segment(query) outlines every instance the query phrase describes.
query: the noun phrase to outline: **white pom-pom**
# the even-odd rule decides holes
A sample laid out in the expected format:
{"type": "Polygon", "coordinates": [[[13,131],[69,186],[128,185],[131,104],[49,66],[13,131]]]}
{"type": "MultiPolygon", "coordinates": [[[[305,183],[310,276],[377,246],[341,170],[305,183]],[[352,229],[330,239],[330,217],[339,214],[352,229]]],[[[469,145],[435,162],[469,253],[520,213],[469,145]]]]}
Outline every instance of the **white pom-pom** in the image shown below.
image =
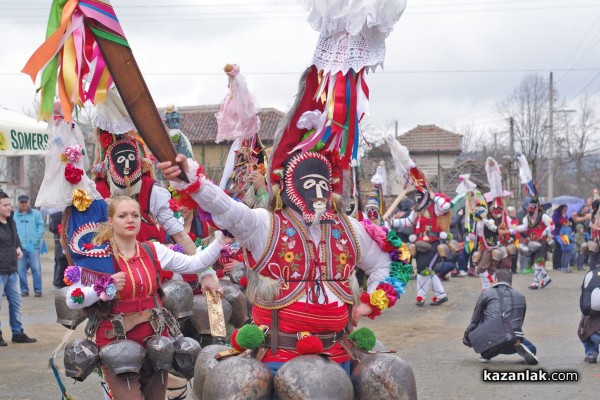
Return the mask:
{"type": "Polygon", "coordinates": [[[416,241],[417,237],[415,234],[411,234],[409,237],[409,241],[412,243],[414,243],[416,241]]]}
{"type": "Polygon", "coordinates": [[[448,236],[446,232],[441,232],[439,235],[440,238],[444,240],[447,239],[448,236]]]}

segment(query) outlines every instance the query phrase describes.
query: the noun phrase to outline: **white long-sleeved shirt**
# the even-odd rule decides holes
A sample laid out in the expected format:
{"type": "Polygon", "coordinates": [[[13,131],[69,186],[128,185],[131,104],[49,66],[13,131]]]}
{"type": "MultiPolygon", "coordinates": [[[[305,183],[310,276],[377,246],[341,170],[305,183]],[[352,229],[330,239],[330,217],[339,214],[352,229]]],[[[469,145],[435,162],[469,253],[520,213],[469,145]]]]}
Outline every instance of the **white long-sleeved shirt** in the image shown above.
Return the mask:
{"type": "MultiPolygon", "coordinates": [[[[151,242],[156,251],[157,257],[162,269],[181,274],[186,273],[200,273],[200,280],[204,275],[216,273],[210,267],[214,264],[220,255],[222,241],[218,238],[203,250],[200,250],[193,256],[180,253],[172,250],[166,246],[157,242],[151,242]]],[[[79,309],[87,307],[100,300],[93,287],[85,286],[79,282],[71,285],[67,292],[66,299],[68,307],[72,309],[79,309]],[[71,294],[76,288],[81,288],[84,294],[84,301],[80,304],[72,301],[71,294]]]]}
{"type": "Polygon", "coordinates": [[[160,186],[156,185],[152,189],[149,205],[149,211],[157,220],[160,225],[164,228],[168,235],[172,236],[184,230],[184,227],[181,221],[175,217],[170,207],[169,202],[171,195],[169,191],[160,186]]]}
{"type": "MultiPolygon", "coordinates": [[[[199,191],[191,196],[203,209],[212,214],[213,222],[222,229],[226,229],[232,233],[241,245],[249,250],[255,260],[260,259],[267,247],[269,235],[272,229],[271,225],[270,212],[265,209],[251,209],[244,204],[236,201],[227,196],[221,189],[206,179],[203,179],[199,191]]],[[[367,288],[368,292],[374,291],[379,283],[389,275],[390,259],[389,253],[384,252],[365,230],[360,222],[352,218],[349,218],[357,237],[361,252],[361,256],[356,265],[368,274],[367,288]]],[[[312,241],[318,244],[321,240],[321,227],[316,225],[306,227],[312,241]]],[[[327,294],[330,300],[335,299],[339,300],[336,295],[328,290],[327,294]]],[[[307,302],[304,296],[298,301],[307,302]]],[[[297,217],[301,220],[301,216],[296,212],[297,217]]],[[[315,247],[320,253],[320,246],[315,247]]],[[[316,258],[321,256],[317,253],[316,258]]]]}

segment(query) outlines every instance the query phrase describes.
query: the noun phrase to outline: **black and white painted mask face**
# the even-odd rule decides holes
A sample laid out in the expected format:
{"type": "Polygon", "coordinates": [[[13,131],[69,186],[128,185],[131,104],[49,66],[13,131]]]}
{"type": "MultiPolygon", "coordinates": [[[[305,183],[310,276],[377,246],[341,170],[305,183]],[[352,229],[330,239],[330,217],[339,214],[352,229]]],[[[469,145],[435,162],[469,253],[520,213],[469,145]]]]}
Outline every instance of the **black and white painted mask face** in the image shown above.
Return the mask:
{"type": "Polygon", "coordinates": [[[110,177],[115,185],[120,188],[124,188],[130,185],[137,183],[141,178],[141,162],[137,147],[135,143],[127,140],[118,140],[109,146],[107,150],[108,156],[108,169],[110,177]]]}
{"type": "Polygon", "coordinates": [[[414,195],[415,209],[417,211],[421,211],[425,209],[429,204],[430,196],[429,191],[425,188],[418,188],[414,195]]]}
{"type": "Polygon", "coordinates": [[[302,214],[304,219],[307,224],[331,222],[333,218],[331,207],[332,196],[331,177],[331,166],[328,160],[323,156],[317,153],[312,152],[308,152],[291,157],[286,168],[282,200],[284,204],[302,214]]]}

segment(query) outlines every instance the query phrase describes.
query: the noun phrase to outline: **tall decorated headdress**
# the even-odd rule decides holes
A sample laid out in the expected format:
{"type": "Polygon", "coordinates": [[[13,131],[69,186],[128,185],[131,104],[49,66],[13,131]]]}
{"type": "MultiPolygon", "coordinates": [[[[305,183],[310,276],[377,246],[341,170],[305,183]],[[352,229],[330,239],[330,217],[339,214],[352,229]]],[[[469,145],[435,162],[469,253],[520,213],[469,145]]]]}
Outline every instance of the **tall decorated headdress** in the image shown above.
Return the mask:
{"type": "Polygon", "coordinates": [[[408,149],[404,146],[395,138],[391,137],[387,137],[386,142],[390,148],[392,158],[394,162],[396,174],[402,185],[404,190],[408,191],[412,186],[420,195],[415,204],[415,209],[419,211],[425,208],[432,199],[432,192],[429,187],[429,184],[424,173],[419,169],[411,158],[408,149]]]}
{"type": "Polygon", "coordinates": [[[473,217],[480,219],[486,216],[487,212],[487,204],[484,197],[481,192],[477,189],[477,185],[470,179],[470,174],[459,175],[458,181],[459,183],[455,191],[459,195],[464,196],[465,211],[464,226],[467,232],[471,232],[472,228],[473,228],[470,223],[470,218],[473,217]]]}
{"type": "Polygon", "coordinates": [[[375,173],[371,179],[373,186],[366,199],[365,210],[368,219],[375,224],[382,225],[383,221],[382,218],[386,211],[386,206],[384,198],[386,185],[386,179],[385,162],[382,160],[377,168],[375,173]]]}
{"type": "Polygon", "coordinates": [[[219,112],[215,115],[218,127],[216,143],[226,140],[232,140],[232,142],[219,186],[232,196],[242,200],[251,207],[266,207],[268,203],[268,196],[266,191],[259,194],[255,192],[249,179],[250,175],[253,171],[258,171],[262,176],[266,176],[266,167],[267,157],[265,149],[259,137],[260,121],[253,97],[237,64],[227,64],[224,69],[228,79],[228,91],[220,107],[219,112]]]}
{"type": "Polygon", "coordinates": [[[490,205],[491,212],[497,217],[504,212],[503,199],[507,192],[504,191],[502,187],[502,177],[500,167],[496,160],[489,156],[486,161],[485,168],[490,189],[490,191],[485,194],[486,200],[490,205]]]}
{"type": "Polygon", "coordinates": [[[385,40],[404,10],[406,1],[382,0],[365,2],[351,1],[340,5],[340,1],[304,0],[300,2],[310,11],[308,19],[312,27],[320,33],[312,64],[301,77],[296,101],[287,116],[280,134],[275,144],[269,168],[269,177],[272,183],[281,186],[284,182],[286,160],[296,154],[322,154],[333,167],[332,191],[341,196],[344,191],[344,174],[349,170],[352,160],[358,157],[359,123],[368,110],[369,90],[365,80],[366,74],[383,65],[385,53],[385,40]]]}
{"type": "Polygon", "coordinates": [[[533,203],[538,204],[539,200],[537,188],[533,179],[530,167],[528,162],[525,156],[521,154],[516,157],[519,169],[519,175],[521,183],[524,185],[524,188],[530,199],[530,202],[533,203]]]}

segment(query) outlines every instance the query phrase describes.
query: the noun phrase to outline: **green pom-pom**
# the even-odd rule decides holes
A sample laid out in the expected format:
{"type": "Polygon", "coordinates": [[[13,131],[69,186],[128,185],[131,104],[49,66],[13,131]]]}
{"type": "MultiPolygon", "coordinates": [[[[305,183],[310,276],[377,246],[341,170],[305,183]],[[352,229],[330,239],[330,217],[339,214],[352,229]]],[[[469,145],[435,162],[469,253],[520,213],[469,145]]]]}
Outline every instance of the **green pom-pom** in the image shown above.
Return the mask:
{"type": "Polygon", "coordinates": [[[247,324],[240,328],[238,332],[236,337],[236,341],[240,347],[247,349],[254,349],[259,347],[265,343],[265,333],[255,325],[247,324]]]}
{"type": "Polygon", "coordinates": [[[354,340],[358,348],[364,351],[371,351],[375,347],[376,343],[376,337],[374,333],[371,329],[363,327],[354,331],[347,336],[351,339],[354,340]]]}

